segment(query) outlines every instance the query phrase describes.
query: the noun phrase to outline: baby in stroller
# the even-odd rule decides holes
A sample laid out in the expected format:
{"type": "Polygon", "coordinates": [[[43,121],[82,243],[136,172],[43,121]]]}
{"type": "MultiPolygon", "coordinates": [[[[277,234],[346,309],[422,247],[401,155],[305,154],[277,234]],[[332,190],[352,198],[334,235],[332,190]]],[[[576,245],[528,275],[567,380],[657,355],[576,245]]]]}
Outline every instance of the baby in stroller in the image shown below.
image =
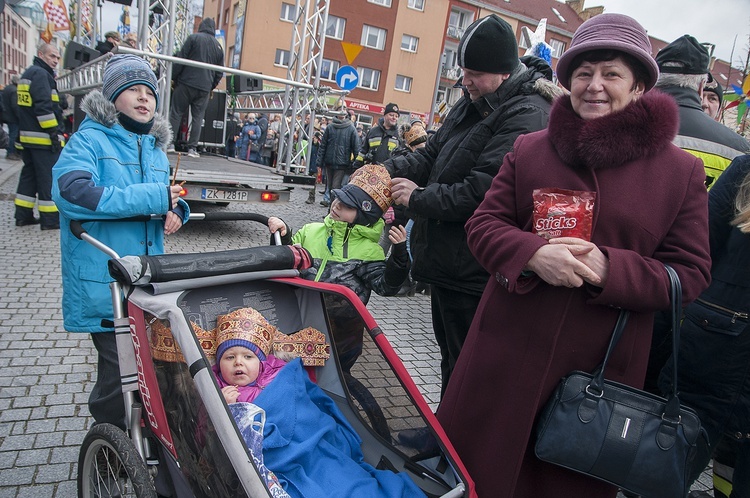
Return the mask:
{"type": "MultiPolygon", "coordinates": [[[[407,475],[386,470],[378,470],[365,462],[361,449],[361,439],[331,398],[310,380],[299,357],[288,362],[274,355],[274,340],[280,333],[258,312],[251,308],[243,308],[218,317],[215,331],[217,348],[216,361],[213,371],[239,427],[251,425],[243,416],[254,417],[257,411],[250,408],[249,401],[264,411],[266,417],[263,430],[261,467],[268,467],[290,496],[319,497],[324,498],[360,496],[375,497],[424,497],[423,493],[407,475]]],[[[243,429],[243,436],[250,449],[257,444],[258,437],[243,429]]]]}

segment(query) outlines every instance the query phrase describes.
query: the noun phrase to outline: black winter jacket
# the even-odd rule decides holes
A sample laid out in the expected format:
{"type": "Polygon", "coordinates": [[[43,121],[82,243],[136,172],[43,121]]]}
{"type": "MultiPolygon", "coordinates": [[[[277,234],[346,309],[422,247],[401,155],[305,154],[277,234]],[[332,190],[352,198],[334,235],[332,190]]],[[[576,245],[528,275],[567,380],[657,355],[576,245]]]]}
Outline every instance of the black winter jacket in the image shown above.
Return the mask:
{"type": "Polygon", "coordinates": [[[17,85],[10,83],[3,89],[2,94],[3,122],[11,124],[13,123],[17,124],[19,121],[18,115],[17,92],[17,85]]]}
{"type": "Polygon", "coordinates": [[[17,89],[17,99],[19,115],[19,141],[24,148],[59,149],[63,142],[62,132],[64,132],[62,111],[64,107],[59,95],[53,69],[39,57],[34,57],[33,64],[21,76],[17,89]]]}
{"type": "Polygon", "coordinates": [[[385,120],[381,117],[378,122],[378,124],[370,129],[364,140],[354,165],[356,169],[361,166],[366,162],[373,163],[383,163],[401,145],[397,125],[390,129],[386,129],[383,124],[385,120]]]}
{"type": "Polygon", "coordinates": [[[358,151],[359,141],[354,123],[346,119],[333,118],[332,122],[326,127],[317,152],[317,168],[328,167],[335,169],[350,169],[354,158],[358,151]]]}
{"type": "MultiPolygon", "coordinates": [[[[692,303],[685,308],[681,330],[678,372],[681,403],[697,410],[700,419],[709,432],[709,439],[716,436],[711,429],[730,434],[746,434],[750,429],[748,415],[750,407],[750,376],[748,372],[750,357],[750,234],[744,233],[731,223],[735,215],[735,199],[744,179],[750,174],[750,155],[741,155],[734,160],[709,192],[709,235],[712,264],[710,286],[692,303]]],[[[669,389],[672,377],[672,361],[670,360],[661,372],[660,386],[665,393],[669,389]]]]}
{"type": "MultiPolygon", "coordinates": [[[[181,48],[174,56],[177,57],[222,66],[224,62],[224,53],[222,48],[215,36],[215,21],[211,18],[206,18],[200,24],[198,33],[192,34],[186,39],[181,48]]],[[[213,90],[221,80],[223,72],[216,71],[178,64],[173,64],[172,77],[176,84],[180,84],[206,92],[213,90]]]]}
{"type": "Polygon", "coordinates": [[[711,186],[714,182],[734,158],[750,151],[750,142],[727,127],[715,121],[702,110],[701,101],[697,92],[689,88],[674,86],[664,86],[657,89],[673,97],[679,106],[680,125],[678,134],[674,141],[675,145],[699,157],[703,160],[707,175],[707,186],[711,186]]]}
{"type": "Polygon", "coordinates": [[[496,91],[472,102],[467,93],[450,111],[443,125],[427,142],[425,147],[405,156],[395,157],[384,163],[393,177],[406,177],[421,187],[412,193],[409,203],[409,212],[414,216],[415,224],[411,233],[411,249],[413,258],[412,275],[415,280],[481,296],[489,275],[469,251],[464,225],[483,199],[502,163],[504,155],[511,150],[515,140],[519,135],[540,130],[546,127],[552,99],[561,92],[547,78],[551,78],[551,69],[539,58],[523,58],[529,67],[522,63],[496,91]]]}

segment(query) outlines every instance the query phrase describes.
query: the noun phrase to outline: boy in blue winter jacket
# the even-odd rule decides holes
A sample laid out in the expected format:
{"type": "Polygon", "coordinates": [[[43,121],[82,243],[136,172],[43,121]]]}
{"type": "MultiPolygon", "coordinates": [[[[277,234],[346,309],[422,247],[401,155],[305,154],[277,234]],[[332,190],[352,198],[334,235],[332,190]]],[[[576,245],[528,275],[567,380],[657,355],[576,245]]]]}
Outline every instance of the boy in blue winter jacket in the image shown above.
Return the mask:
{"type": "Polygon", "coordinates": [[[163,235],[176,232],[188,218],[190,208],[179,198],[180,186],[169,186],[169,162],[163,148],[169,141],[171,133],[168,123],[155,115],[159,97],[156,77],[148,64],[141,58],[131,55],[118,55],[111,58],[104,70],[102,91],[93,91],[84,98],[80,108],[87,114],[79,129],[71,138],[53,169],[53,198],[59,210],[62,230],[60,234],[63,289],[63,313],[65,330],[72,332],[89,332],[99,354],[97,380],[89,399],[89,408],[97,423],[107,422],[125,428],[125,410],[122,394],[114,330],[102,326],[102,319],[113,319],[107,264],[109,257],[89,244],[78,239],[67,229],[71,220],[114,220],[141,215],[165,214],[164,221],[117,222],[93,221],[84,224],[87,232],[122,255],[163,254],[163,235]]]}

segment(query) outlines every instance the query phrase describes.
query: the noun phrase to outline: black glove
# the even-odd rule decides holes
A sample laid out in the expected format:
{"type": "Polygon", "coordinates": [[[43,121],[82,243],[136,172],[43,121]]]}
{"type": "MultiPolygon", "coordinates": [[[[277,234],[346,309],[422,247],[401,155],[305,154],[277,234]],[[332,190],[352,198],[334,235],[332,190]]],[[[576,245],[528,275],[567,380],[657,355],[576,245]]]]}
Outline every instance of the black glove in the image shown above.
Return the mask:
{"type": "Polygon", "coordinates": [[[59,136],[56,131],[52,133],[50,133],[51,145],[51,151],[55,153],[59,153],[61,151],[62,147],[60,141],[59,136]]]}

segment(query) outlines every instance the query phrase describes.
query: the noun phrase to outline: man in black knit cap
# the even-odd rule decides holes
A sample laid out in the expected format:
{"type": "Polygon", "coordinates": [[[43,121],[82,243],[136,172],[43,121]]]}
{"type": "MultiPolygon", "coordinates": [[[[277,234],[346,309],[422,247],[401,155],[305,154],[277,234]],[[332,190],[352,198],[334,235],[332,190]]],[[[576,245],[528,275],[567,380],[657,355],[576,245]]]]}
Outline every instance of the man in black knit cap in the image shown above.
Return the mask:
{"type": "Polygon", "coordinates": [[[551,82],[552,70],[543,60],[534,57],[519,59],[515,35],[510,25],[494,13],[472,23],[462,36],[458,48],[458,64],[463,71],[462,84],[464,95],[449,112],[443,125],[427,142],[426,146],[408,154],[387,160],[384,164],[393,177],[393,198],[396,203],[407,207],[415,219],[410,242],[413,259],[412,275],[414,279],[432,286],[431,301],[433,327],[441,352],[442,395],[445,390],[489,276],[468,250],[464,225],[483,199],[502,163],[518,135],[540,130],[546,126],[552,98],[561,92],[551,82]]]}

